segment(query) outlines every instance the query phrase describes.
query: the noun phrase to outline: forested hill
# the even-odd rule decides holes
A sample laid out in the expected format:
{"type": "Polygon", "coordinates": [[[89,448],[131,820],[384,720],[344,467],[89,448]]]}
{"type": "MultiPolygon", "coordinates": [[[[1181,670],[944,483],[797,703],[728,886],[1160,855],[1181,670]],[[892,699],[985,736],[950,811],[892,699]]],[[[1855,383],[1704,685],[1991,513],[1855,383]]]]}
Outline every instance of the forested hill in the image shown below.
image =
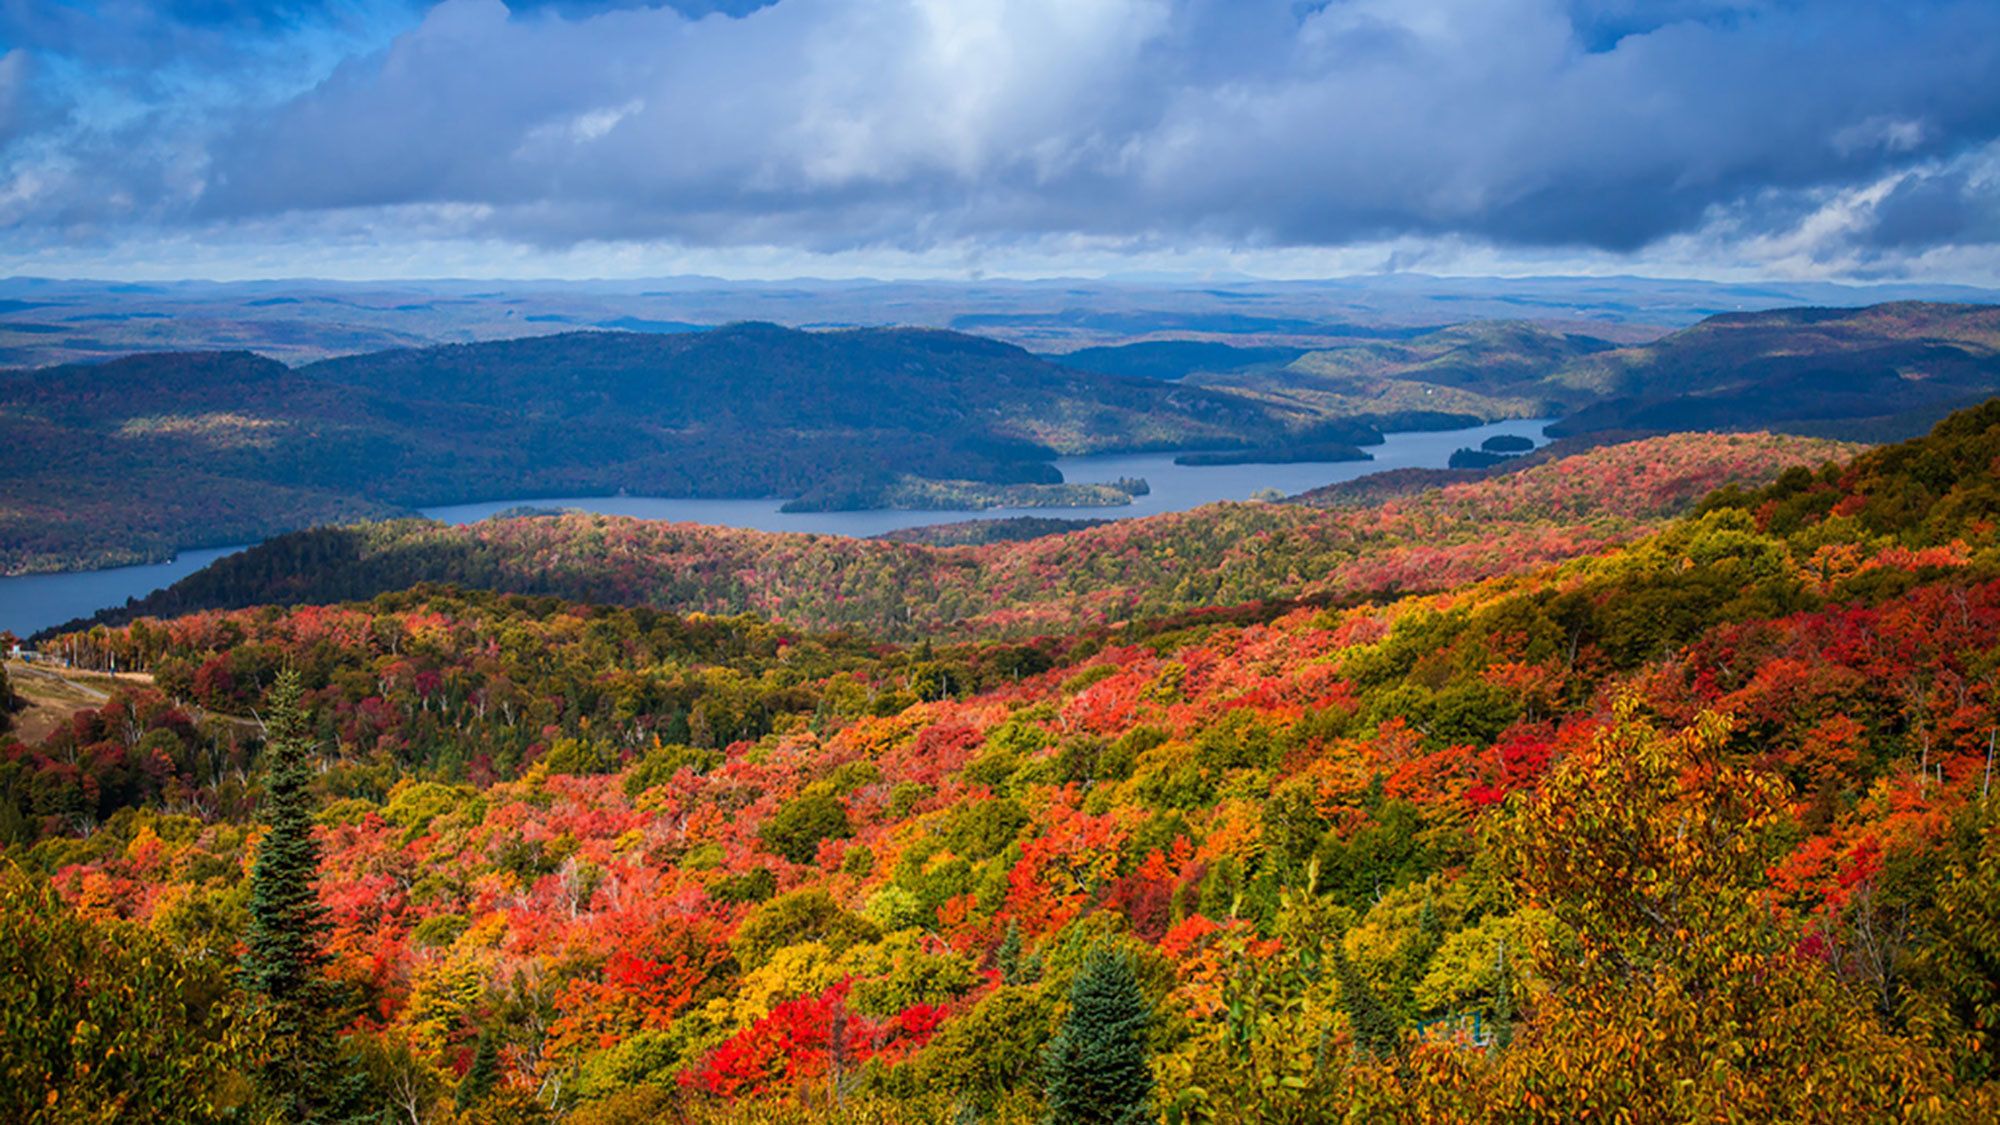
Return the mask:
{"type": "Polygon", "coordinates": [[[1290,361],[1189,377],[1188,382],[1338,414],[1431,410],[1490,419],[1544,415],[1562,417],[1551,434],[1576,435],[1607,431],[1771,430],[1870,441],[1898,441],[1922,434],[1944,415],[2000,393],[2000,306],[1903,302],[1860,308],[1799,308],[1717,315],[1648,343],[1629,347],[1532,323],[1488,322],[1459,325],[1405,339],[1357,342],[1311,352],[1290,361]]]}
{"type": "MultiPolygon", "coordinates": [[[[1196,593],[1202,613],[1017,643],[984,637],[896,645],[770,623],[422,587],[355,604],[204,613],[57,638],[53,648],[127,673],[107,701],[0,745],[0,958],[14,952],[0,1119],[112,1119],[136,1104],[181,1121],[244,1121],[277,1096],[315,1099],[325,1119],[638,1125],[652,1121],[1027,1125],[1100,1094],[1073,1058],[1098,1028],[1118,1051],[1120,1120],[1176,1123],[1370,1121],[1838,1121],[1986,1125],[2000,1116],[2000,795],[1992,789],[2000,659],[2000,402],[1952,418],[1927,439],[1712,494],[1694,515],[1636,528],[1650,497],[1733,475],[1700,463],[1790,446],[1760,437],[1617,446],[1526,471],[1366,511],[1417,550],[1547,530],[1546,563],[1505,547],[1495,576],[1429,591],[1296,606],[1231,606],[1226,582],[1196,593]],[[285,994],[293,1040],[270,1035],[267,994],[237,955],[258,933],[251,906],[282,894],[325,911],[298,928],[311,986],[285,994]],[[273,1059],[303,1056],[346,1080],[309,1091],[273,1059]],[[282,823],[296,831],[289,878],[267,861],[282,823]],[[1583,542],[1593,512],[1639,537],[1583,542]],[[251,713],[288,735],[260,745],[251,713]]],[[[995,566],[1023,547],[1066,573],[1163,572],[1187,541],[1135,536],[1114,552],[1103,528],[1024,544],[896,557],[995,566]]],[[[803,540],[756,560],[767,573],[832,565],[803,540]]],[[[1284,536],[1223,523],[1236,558],[1253,559],[1284,536]]],[[[527,519],[496,528],[559,527],[565,552],[600,534],[625,558],[622,537],[527,519]]],[[[1319,554],[1274,552],[1302,574],[1354,573],[1319,554]]],[[[1338,513],[1265,506],[1222,510],[1320,521],[1338,513]]],[[[1450,584],[1453,568],[1421,554],[1407,572],[1450,584]]],[[[716,574],[747,561],[710,541],[716,574]]]]}
{"type": "Polygon", "coordinates": [[[304,377],[412,400],[500,408],[536,421],[603,424],[632,415],[661,430],[716,434],[869,433],[934,434],[968,441],[1037,443],[1064,454],[1233,440],[1269,433],[1280,421],[1271,412],[1231,396],[1162,387],[1155,381],[1074,371],[1050,364],[1013,345],[953,332],[910,329],[862,329],[814,332],[746,322],[700,333],[661,334],[589,332],[386,352],[325,361],[300,369],[304,377]]]}
{"type": "Polygon", "coordinates": [[[712,614],[751,611],[808,628],[857,628],[896,638],[935,632],[1025,634],[1253,601],[1435,588],[1603,549],[1651,529],[1718,487],[1767,482],[1789,467],[1814,468],[1853,449],[1814,439],[1757,435],[1680,435],[1602,448],[1370,507],[1335,512],[1288,504],[1231,503],[981,547],[945,547],[720,528],[583,514],[495,520],[455,527],[419,520],[314,530],[288,535],[219,561],[144,601],[99,616],[105,622],[256,604],[320,603],[361,598],[427,581],[712,614]]]}
{"type": "Polygon", "coordinates": [[[675,336],[595,332],[378,353],[294,369],[243,352],[145,355],[99,364],[0,374],[0,573],[135,561],[184,547],[249,541],[304,526],[437,504],[517,496],[631,493],[662,496],[814,496],[820,504],[864,503],[898,477],[1035,485],[1061,479],[1046,460],[1059,452],[1271,445],[1301,433],[1327,440],[1370,440],[1367,425],[1324,425],[1305,412],[1212,391],[1059,368],[1010,345],[947,332],[884,329],[818,333],[751,324],[675,336]]]}
{"type": "Polygon", "coordinates": [[[1553,429],[1556,434],[1634,428],[1659,430],[1765,428],[1873,441],[1903,440],[1923,433],[1948,413],[1981,402],[2000,391],[2000,306],[1902,302],[1857,309],[1802,308],[1715,316],[1647,345],[1607,352],[1572,361],[1545,382],[1551,394],[1574,404],[1591,403],[1553,429]]]}
{"type": "Polygon", "coordinates": [[[291,369],[244,352],[169,354],[0,375],[0,573],[163,559],[176,548],[246,542],[310,525],[408,513],[411,507],[475,500],[614,494],[792,497],[809,509],[996,501],[1045,505],[1115,501],[1114,490],[1055,489],[1054,454],[1137,449],[1253,449],[1278,457],[1372,442],[1377,427],[1436,428],[1484,418],[1567,414],[1556,433],[1766,430],[1868,440],[1895,440],[1923,430],[1946,412],[2000,391],[2000,312],[1989,306],[1901,304],[1856,310],[1813,309],[1721,316],[1636,349],[1541,325],[1489,322],[1255,362],[1240,370],[1172,382],[1058,367],[1009,344],[939,330],[875,329],[809,332],[753,323],[682,334],[590,332],[371,353],[291,369]]]}

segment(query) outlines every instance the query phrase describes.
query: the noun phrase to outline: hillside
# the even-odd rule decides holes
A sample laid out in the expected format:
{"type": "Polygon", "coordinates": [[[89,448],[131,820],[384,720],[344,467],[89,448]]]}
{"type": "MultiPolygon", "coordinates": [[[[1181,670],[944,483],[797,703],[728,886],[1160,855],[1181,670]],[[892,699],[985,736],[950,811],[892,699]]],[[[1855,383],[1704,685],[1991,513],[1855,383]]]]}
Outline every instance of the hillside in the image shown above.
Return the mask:
{"type": "Polygon", "coordinates": [[[1298,429],[1332,440],[1372,439],[1367,427],[1316,428],[1312,417],[1215,392],[1058,368],[1012,346],[947,332],[884,330],[814,333],[750,324],[681,335],[597,332],[380,353],[292,368],[242,352],[143,355],[101,364],[0,373],[0,570],[13,573],[163,557],[177,547],[239,543],[304,526],[481,499],[631,492],[659,496],[784,496],[819,504],[867,505],[925,491],[904,479],[974,482],[956,489],[976,497],[981,486],[1060,484],[1047,459],[1058,453],[1277,444],[1298,429]]]}
{"type": "Polygon", "coordinates": [[[675,524],[583,514],[449,526],[419,521],[320,529],[282,537],[226,559],[135,605],[101,616],[106,621],[246,604],[345,601],[429,581],[708,614],[754,612],[804,628],[865,630],[895,637],[946,631],[1027,634],[1247,602],[1429,589],[1593,552],[1643,533],[1723,484],[1768,482],[1790,466],[1815,467],[1852,449],[1812,439],[1689,435],[1603,448],[1368,508],[1328,512],[1290,504],[1235,503],[1085,528],[1062,535],[974,547],[944,547],[675,524]]]}
{"type": "Polygon", "coordinates": [[[1765,430],[1865,440],[1900,439],[2000,389],[2000,312],[1991,306],[1902,303],[1857,310],[1808,309],[1718,316],[1647,346],[1620,348],[1587,334],[1522,322],[1476,322],[1401,338],[1352,339],[1277,366],[1278,355],[1198,341],[1152,342],[1114,362],[1167,374],[1175,363],[1251,363],[1233,372],[1193,374],[1177,382],[1059,367],[1011,345],[945,331],[886,329],[805,332],[752,322],[699,333],[585,332],[357,355],[292,369],[244,352],[160,354],[0,375],[0,573],[156,560],[181,547],[242,543],[304,526],[404,514],[414,507],[490,499],[627,492],[672,497],[786,497],[798,508],[1052,506],[1122,503],[1119,489],[1063,487],[1048,459],[1059,453],[1135,450],[1236,450],[1213,460],[1351,458],[1386,429],[1448,429],[1480,419],[1568,413],[1552,433],[1765,430]]]}
{"type": "Polygon", "coordinates": [[[1579,358],[1605,352],[1617,346],[1609,340],[1523,321],[1487,321],[1451,326],[1404,339],[1364,340],[1306,353],[1283,367],[1268,366],[1245,372],[1194,376],[1192,384],[1241,390],[1272,402],[1304,405],[1333,414],[1383,414],[1423,412],[1471,416],[1483,421],[1559,414],[1559,403],[1541,383],[1550,373],[1579,358]]]}
{"type": "MultiPolygon", "coordinates": [[[[1348,605],[1229,609],[1114,633],[1091,629],[1030,643],[879,644],[765,623],[424,588],[347,606],[217,612],[58,639],[76,660],[151,671],[160,688],[116,698],[34,745],[0,744],[5,947],[74,949],[33,1026],[90,1027],[11,1048],[118,1070],[135,1053],[184,1064],[193,1106],[227,1094],[264,1057],[231,990],[263,753],[239,728],[197,727],[175,698],[226,714],[266,705],[278,667],[303,675],[327,958],[315,1004],[351,1074],[354,1106],[403,1105],[426,1120],[1021,1122],[1046,1117],[1063,1043],[1107,992],[1147,1018],[1137,1051],[1153,1090],[1146,1121],[1557,1120],[1902,1120],[1971,1125],[2000,1111],[1993,966],[2000,963],[2000,834],[1987,781],[2000,647],[2000,402],[1953,418],[1927,440],[1711,496],[1701,513],[1481,581],[1348,605]],[[106,984],[144,966],[164,981],[114,1005],[106,984]]],[[[1598,449],[1592,476],[1553,462],[1370,512],[1418,528],[1495,526],[1528,513],[1630,519],[1784,440],[1712,440],[1725,467],[1701,467],[1692,438],[1598,449]]],[[[1102,529],[939,556],[997,570],[1018,550],[1066,560],[1102,529]]],[[[1327,519],[1310,509],[1263,506],[1278,519],[1327,519]]],[[[40,1105],[37,1080],[0,1096],[40,1105]]]]}
{"type": "Polygon", "coordinates": [[[1295,347],[1242,345],[1206,340],[1161,340],[1084,348],[1047,357],[1056,364],[1080,370],[1174,381],[1198,373],[1222,373],[1281,366],[1299,358],[1308,349],[1295,347]]]}
{"type": "Polygon", "coordinates": [[[1925,432],[1944,415],[2000,393],[2000,306],[1899,302],[1860,308],[1800,308],[1716,315],[1649,343],[1620,347],[1611,341],[1527,322],[1473,322],[1403,339],[1358,341],[1307,353],[1287,365],[1190,376],[1190,384],[1237,390],[1268,403],[1336,415],[1390,416],[1399,411],[1482,418],[1564,416],[1549,432],[1558,436],[1610,431],[1672,432],[1772,430],[1864,441],[1899,441],[1925,432]]]}
{"type": "Polygon", "coordinates": [[[1602,429],[1778,429],[1874,441],[1904,439],[1923,432],[1947,413],[1986,399],[2000,389],[2000,306],[1905,302],[1860,309],[1792,309],[1716,316],[1648,345],[1618,350],[1572,362],[1547,380],[1551,392],[1574,402],[1586,396],[1600,399],[1551,428],[1551,433],[1580,433],[1602,429]]]}

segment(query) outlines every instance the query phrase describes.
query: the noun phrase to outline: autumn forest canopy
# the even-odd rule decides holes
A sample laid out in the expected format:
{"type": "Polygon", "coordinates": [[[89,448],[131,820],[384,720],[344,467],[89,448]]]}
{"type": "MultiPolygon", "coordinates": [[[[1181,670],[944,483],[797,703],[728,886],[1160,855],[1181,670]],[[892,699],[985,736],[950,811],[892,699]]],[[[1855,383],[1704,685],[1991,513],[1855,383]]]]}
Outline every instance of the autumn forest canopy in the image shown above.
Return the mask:
{"type": "Polygon", "coordinates": [[[1950,415],[1924,438],[1871,448],[1803,436],[1697,433],[1560,446],[1521,464],[986,543],[853,541],[580,516],[331,529],[279,540],[151,610],[40,641],[103,697],[50,715],[47,670],[15,665],[13,735],[0,734],[0,958],[6,961],[0,1116],[18,1120],[725,1121],[1990,1120],[2000,1109],[2000,809],[1992,790],[2000,674],[2000,400],[1950,415]]]}
{"type": "Polygon", "coordinates": [[[2000,1117],[2000,2],[1951,0],[0,0],[0,1125],[1992,1125],[2000,1117]]]}

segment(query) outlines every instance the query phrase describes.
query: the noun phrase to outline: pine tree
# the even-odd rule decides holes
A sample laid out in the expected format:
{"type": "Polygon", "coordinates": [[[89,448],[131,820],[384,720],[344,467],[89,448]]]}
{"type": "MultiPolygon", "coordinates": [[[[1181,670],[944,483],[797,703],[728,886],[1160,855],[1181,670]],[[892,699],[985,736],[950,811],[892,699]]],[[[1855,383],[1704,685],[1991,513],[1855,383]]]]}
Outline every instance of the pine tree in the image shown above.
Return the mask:
{"type": "Polygon", "coordinates": [[[469,1068],[458,1084],[455,1096],[455,1107],[463,1111],[481,1101],[493,1088],[499,1076],[498,1043],[496,1035],[489,1029],[481,1033],[469,1068]]]}
{"type": "Polygon", "coordinates": [[[259,1084],[285,1120],[305,1122],[323,1119],[332,1089],[327,1081],[333,1050],[327,989],[320,973],[325,963],[326,911],[317,894],[319,851],[312,834],[310,723],[301,705],[302,688],[296,671],[282,671],[272,689],[266,727],[264,817],[268,828],[259,841],[251,878],[250,918],[243,961],[245,988],[263,1003],[271,1033],[259,1084]]]}
{"type": "Polygon", "coordinates": [[[1152,1075],[1144,1036],[1151,1017],[1127,953],[1101,944],[1091,950],[1071,989],[1069,1014],[1047,1050],[1045,1072],[1050,1120],[1060,1125],[1132,1125],[1151,1120],[1152,1075]]]}

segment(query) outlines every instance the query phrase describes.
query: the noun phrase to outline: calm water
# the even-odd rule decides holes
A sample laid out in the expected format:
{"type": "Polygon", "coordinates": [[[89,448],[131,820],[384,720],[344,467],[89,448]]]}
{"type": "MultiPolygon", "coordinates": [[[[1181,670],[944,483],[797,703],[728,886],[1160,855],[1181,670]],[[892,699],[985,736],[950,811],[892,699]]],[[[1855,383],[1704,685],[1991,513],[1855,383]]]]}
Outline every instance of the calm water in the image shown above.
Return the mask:
{"type": "MultiPolygon", "coordinates": [[[[1447,432],[1390,434],[1384,444],[1368,449],[1375,459],[1366,462],[1188,467],[1173,464],[1174,454],[1107,455],[1065,458],[1055,462],[1069,482],[1091,482],[1143,476],[1152,489],[1129,506],[1083,509],[988,509],[977,511],[885,511],[782,513],[779,500],[717,500],[616,497],[504,500],[424,509],[426,516],[454,524],[471,523],[520,504],[571,508],[605,514],[770,530],[869,536],[897,529],[969,519],[1026,515],[1079,519],[1142,516],[1187,509],[1222,500],[1242,500],[1269,488],[1289,495],[1387,469],[1445,466],[1452,452],[1500,434],[1527,436],[1541,445],[1546,420],[1521,420],[1447,432]]],[[[221,557],[242,550],[241,546],[188,551],[168,563],[58,574],[0,578],[0,628],[24,636],[162,588],[221,557]]]]}

